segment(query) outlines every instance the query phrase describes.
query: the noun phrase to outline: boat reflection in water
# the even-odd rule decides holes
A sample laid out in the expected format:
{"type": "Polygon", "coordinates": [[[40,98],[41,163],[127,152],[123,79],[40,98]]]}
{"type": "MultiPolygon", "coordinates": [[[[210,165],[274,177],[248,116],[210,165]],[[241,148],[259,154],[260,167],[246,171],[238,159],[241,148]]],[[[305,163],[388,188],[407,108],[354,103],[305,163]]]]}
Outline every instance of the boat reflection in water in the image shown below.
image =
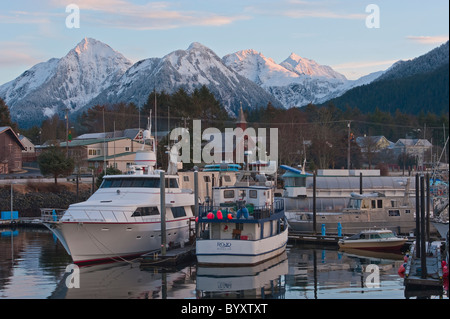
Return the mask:
{"type": "Polygon", "coordinates": [[[286,251],[283,254],[257,265],[249,267],[218,267],[198,266],[196,284],[197,298],[235,298],[258,299],[271,299],[284,298],[285,289],[284,276],[288,274],[288,261],[286,251]]]}
{"type": "Polygon", "coordinates": [[[195,265],[193,264],[169,272],[157,268],[145,270],[140,268],[140,263],[136,262],[118,262],[114,263],[88,266],[79,268],[79,288],[68,288],[67,282],[72,274],[67,273],[62,279],[50,298],[59,299],[163,299],[172,298],[181,299],[189,296],[194,297],[191,292],[195,290],[195,265]]]}

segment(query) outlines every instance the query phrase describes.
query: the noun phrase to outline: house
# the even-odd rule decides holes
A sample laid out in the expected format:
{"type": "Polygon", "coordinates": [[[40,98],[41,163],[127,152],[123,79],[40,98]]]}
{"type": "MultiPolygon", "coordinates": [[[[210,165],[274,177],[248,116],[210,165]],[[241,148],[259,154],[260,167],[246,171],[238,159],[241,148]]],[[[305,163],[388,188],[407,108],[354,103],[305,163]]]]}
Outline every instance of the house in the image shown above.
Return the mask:
{"type": "Polygon", "coordinates": [[[383,136],[365,136],[361,137],[357,137],[356,139],[356,143],[360,148],[362,153],[373,152],[379,152],[383,150],[388,149],[393,147],[394,143],[388,140],[383,136]]]}
{"type": "Polygon", "coordinates": [[[25,148],[18,136],[9,126],[2,126],[0,129],[0,174],[7,174],[16,172],[22,170],[22,152],[25,148]]]}
{"type": "MultiPolygon", "coordinates": [[[[68,142],[67,147],[69,157],[74,159],[75,163],[75,166],[86,169],[90,168],[94,168],[96,174],[100,173],[103,169],[104,165],[108,166],[112,166],[124,172],[126,171],[128,166],[133,164],[136,151],[142,149],[150,149],[151,145],[142,143],[137,140],[126,137],[109,137],[97,138],[104,133],[99,133],[96,135],[93,134],[88,137],[78,138],[68,142]]],[[[66,147],[66,142],[61,142],[60,147],[65,150],[66,147]]]]}
{"type": "Polygon", "coordinates": [[[417,166],[422,167],[424,163],[426,154],[432,150],[432,144],[428,140],[424,139],[400,139],[394,144],[393,149],[397,156],[401,155],[414,156],[417,160],[417,166]]]}
{"type": "Polygon", "coordinates": [[[23,145],[25,149],[22,152],[22,158],[23,162],[32,162],[37,160],[36,150],[35,146],[27,137],[23,135],[18,136],[23,145]]]}

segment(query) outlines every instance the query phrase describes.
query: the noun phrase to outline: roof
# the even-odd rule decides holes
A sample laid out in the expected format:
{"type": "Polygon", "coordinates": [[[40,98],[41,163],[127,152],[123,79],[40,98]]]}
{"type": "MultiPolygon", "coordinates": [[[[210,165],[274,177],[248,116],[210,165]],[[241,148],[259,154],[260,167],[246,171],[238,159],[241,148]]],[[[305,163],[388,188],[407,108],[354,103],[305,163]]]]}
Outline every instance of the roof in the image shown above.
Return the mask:
{"type": "Polygon", "coordinates": [[[104,159],[108,160],[116,158],[116,159],[124,156],[136,154],[136,152],[123,152],[125,153],[121,153],[113,155],[109,155],[105,157],[103,156],[99,156],[92,158],[88,159],[88,161],[92,161],[94,162],[99,161],[103,161],[104,159]]]}
{"type": "Polygon", "coordinates": [[[407,146],[411,147],[416,146],[426,147],[430,147],[433,145],[426,139],[399,139],[395,144],[395,146],[407,146]]]}
{"type": "Polygon", "coordinates": [[[17,135],[13,130],[11,127],[7,126],[1,126],[0,129],[0,134],[6,133],[6,134],[10,133],[9,134],[17,143],[21,148],[23,150],[25,150],[25,148],[20,139],[17,135]]]}
{"type": "Polygon", "coordinates": [[[83,134],[75,138],[74,140],[96,139],[111,138],[117,138],[121,137],[125,138],[136,139],[139,133],[143,129],[134,128],[133,129],[117,130],[119,131],[112,132],[90,133],[83,134]]]}
{"type": "MultiPolygon", "coordinates": [[[[118,137],[114,138],[106,138],[86,139],[75,139],[69,142],[68,141],[68,146],[71,147],[83,146],[100,143],[115,141],[124,139],[128,139],[125,137],[118,137]]],[[[66,142],[61,142],[59,147],[64,147],[66,146],[66,142]]]]}

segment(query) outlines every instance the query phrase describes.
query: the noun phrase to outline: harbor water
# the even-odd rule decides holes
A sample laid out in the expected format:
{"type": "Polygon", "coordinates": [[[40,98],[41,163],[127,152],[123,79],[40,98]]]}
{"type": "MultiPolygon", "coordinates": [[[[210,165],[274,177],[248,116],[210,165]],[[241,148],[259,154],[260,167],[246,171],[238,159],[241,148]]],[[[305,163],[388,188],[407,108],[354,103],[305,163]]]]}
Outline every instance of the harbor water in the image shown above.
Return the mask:
{"type": "MultiPolygon", "coordinates": [[[[344,299],[405,299],[403,280],[397,272],[403,261],[403,254],[363,254],[359,252],[342,252],[336,247],[330,247],[289,243],[286,254],[255,267],[224,268],[200,267],[193,261],[175,268],[149,267],[145,268],[137,261],[126,262],[122,261],[100,265],[81,267],[74,270],[70,257],[51,232],[44,229],[21,228],[15,230],[1,229],[0,244],[0,299],[212,299],[344,299]]],[[[433,299],[448,299],[447,295],[442,296],[429,296],[433,299]]]]}

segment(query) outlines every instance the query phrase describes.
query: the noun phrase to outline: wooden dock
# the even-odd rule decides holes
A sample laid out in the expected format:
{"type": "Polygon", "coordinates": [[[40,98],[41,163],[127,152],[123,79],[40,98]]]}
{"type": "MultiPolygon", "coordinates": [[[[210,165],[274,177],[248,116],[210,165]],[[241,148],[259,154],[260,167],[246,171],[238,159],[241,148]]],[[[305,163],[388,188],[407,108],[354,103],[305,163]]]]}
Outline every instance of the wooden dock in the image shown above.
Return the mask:
{"type": "Polygon", "coordinates": [[[190,261],[195,258],[195,245],[185,245],[187,246],[170,249],[168,249],[164,255],[159,251],[152,252],[145,254],[141,256],[141,267],[162,266],[176,266],[182,263],[190,261]]]}
{"type": "Polygon", "coordinates": [[[425,297],[431,295],[443,295],[443,275],[441,263],[441,254],[439,246],[427,244],[426,255],[424,259],[417,257],[415,250],[416,246],[414,242],[411,246],[410,257],[407,262],[405,273],[404,285],[405,287],[405,297],[425,297]],[[421,268],[425,265],[425,269],[421,268]]]}
{"type": "Polygon", "coordinates": [[[325,245],[338,245],[338,241],[344,237],[336,235],[329,234],[331,235],[327,235],[308,233],[304,233],[293,231],[289,231],[288,239],[297,242],[313,243],[325,245]]]}

